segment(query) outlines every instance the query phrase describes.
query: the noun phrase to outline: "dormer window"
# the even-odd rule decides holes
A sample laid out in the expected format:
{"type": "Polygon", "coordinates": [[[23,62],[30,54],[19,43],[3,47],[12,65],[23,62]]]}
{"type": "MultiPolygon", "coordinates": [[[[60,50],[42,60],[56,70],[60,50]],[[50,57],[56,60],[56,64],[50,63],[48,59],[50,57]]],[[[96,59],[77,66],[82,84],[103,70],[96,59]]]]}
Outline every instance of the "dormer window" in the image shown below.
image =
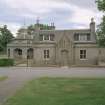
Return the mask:
{"type": "Polygon", "coordinates": [[[44,35],[44,40],[49,40],[49,35],[47,34],[44,35]]]}
{"type": "Polygon", "coordinates": [[[54,34],[50,34],[50,40],[53,41],[54,41],[54,36],[55,38],[54,34]]]}
{"type": "Polygon", "coordinates": [[[87,41],[90,41],[91,40],[91,36],[88,32],[87,37],[87,41]]]}
{"type": "Polygon", "coordinates": [[[91,40],[91,36],[90,33],[75,33],[74,36],[74,40],[77,41],[90,41],[91,40]]]}
{"type": "Polygon", "coordinates": [[[53,34],[40,34],[39,36],[39,40],[42,41],[54,41],[54,39],[55,35],[53,34]]]}
{"type": "Polygon", "coordinates": [[[87,35],[81,34],[79,36],[79,40],[82,41],[87,41],[87,35]]]}
{"type": "Polygon", "coordinates": [[[43,34],[40,34],[39,36],[39,40],[42,41],[43,41],[43,34]]]}
{"type": "Polygon", "coordinates": [[[74,34],[74,39],[75,41],[79,41],[79,34],[77,33],[74,34]]]}

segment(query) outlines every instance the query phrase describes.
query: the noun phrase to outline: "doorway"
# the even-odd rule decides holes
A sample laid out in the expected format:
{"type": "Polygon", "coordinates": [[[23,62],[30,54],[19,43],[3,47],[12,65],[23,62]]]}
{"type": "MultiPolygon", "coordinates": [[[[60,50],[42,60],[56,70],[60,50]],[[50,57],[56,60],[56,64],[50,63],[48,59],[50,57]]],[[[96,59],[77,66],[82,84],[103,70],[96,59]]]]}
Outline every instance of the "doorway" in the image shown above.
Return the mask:
{"type": "Polygon", "coordinates": [[[27,50],[27,59],[33,59],[33,49],[31,48],[27,50]]]}
{"type": "Polygon", "coordinates": [[[66,50],[62,50],[61,53],[61,63],[62,61],[61,66],[68,66],[66,67],[70,66],[67,64],[69,64],[68,59],[68,51],[66,50]]]}

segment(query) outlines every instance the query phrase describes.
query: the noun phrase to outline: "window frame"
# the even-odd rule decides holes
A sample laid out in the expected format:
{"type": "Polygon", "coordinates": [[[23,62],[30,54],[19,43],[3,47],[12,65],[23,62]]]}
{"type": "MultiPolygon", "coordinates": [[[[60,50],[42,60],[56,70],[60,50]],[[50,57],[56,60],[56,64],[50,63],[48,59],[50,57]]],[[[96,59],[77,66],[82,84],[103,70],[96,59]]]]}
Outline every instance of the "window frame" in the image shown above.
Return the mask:
{"type": "Polygon", "coordinates": [[[50,41],[54,41],[55,35],[54,34],[50,34],[50,41]]]}
{"type": "Polygon", "coordinates": [[[74,39],[75,41],[79,41],[79,33],[75,33],[74,35],[74,39]]]}
{"type": "Polygon", "coordinates": [[[79,37],[79,41],[87,41],[87,35],[83,34],[80,34],[79,37]]]}
{"type": "Polygon", "coordinates": [[[83,41],[81,42],[87,41],[91,41],[91,34],[89,33],[75,33],[74,36],[74,41],[81,41],[79,42],[83,41]]]}
{"type": "Polygon", "coordinates": [[[50,39],[49,40],[50,35],[48,34],[44,34],[44,41],[49,41],[50,39]]]}
{"type": "Polygon", "coordinates": [[[80,60],[86,60],[87,58],[87,51],[85,50],[80,50],[80,60]]]}
{"type": "Polygon", "coordinates": [[[87,41],[90,41],[91,39],[91,34],[89,33],[87,33],[87,41]]]}
{"type": "Polygon", "coordinates": [[[50,57],[50,51],[48,50],[44,50],[44,59],[49,59],[50,57]]]}
{"type": "Polygon", "coordinates": [[[42,41],[43,41],[43,34],[39,34],[39,40],[42,41]]]}

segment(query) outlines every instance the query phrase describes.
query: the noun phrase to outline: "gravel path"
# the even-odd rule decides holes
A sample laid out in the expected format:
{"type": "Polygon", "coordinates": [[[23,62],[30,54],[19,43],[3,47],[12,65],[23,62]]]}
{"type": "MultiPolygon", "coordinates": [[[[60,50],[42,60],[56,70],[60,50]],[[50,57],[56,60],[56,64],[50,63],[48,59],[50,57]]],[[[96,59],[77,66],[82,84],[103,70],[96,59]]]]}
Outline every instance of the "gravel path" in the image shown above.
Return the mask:
{"type": "Polygon", "coordinates": [[[0,68],[0,76],[8,76],[8,79],[4,81],[0,82],[0,105],[4,103],[3,102],[7,100],[8,98],[14,94],[15,94],[16,90],[20,89],[26,82],[34,78],[45,77],[78,77],[85,78],[83,77],[88,78],[100,78],[105,77],[105,68],[31,68],[17,67],[14,67],[10,68],[0,68]]]}

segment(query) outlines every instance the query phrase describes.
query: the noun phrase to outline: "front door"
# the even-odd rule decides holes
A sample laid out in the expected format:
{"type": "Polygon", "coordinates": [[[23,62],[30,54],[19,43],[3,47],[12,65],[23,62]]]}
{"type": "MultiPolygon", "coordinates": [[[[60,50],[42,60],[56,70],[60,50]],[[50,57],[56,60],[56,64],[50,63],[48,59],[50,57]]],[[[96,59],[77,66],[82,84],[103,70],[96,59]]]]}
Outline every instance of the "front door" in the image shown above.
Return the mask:
{"type": "Polygon", "coordinates": [[[27,50],[27,59],[33,59],[33,53],[34,53],[32,48],[31,48],[27,50]]]}
{"type": "Polygon", "coordinates": [[[67,50],[63,50],[62,52],[61,50],[61,59],[62,57],[61,63],[62,61],[61,66],[68,66],[68,51],[67,50]]]}

